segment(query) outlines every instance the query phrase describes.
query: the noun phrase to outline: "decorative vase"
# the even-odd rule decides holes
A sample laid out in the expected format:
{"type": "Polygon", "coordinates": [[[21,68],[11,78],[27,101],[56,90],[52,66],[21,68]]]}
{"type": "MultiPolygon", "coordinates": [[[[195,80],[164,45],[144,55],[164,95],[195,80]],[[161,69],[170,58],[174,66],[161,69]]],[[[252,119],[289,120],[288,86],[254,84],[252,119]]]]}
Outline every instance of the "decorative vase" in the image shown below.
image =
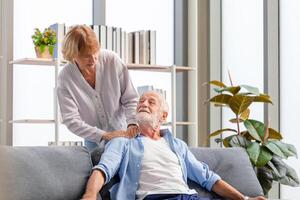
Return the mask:
{"type": "Polygon", "coordinates": [[[53,57],[53,50],[51,53],[50,48],[54,49],[52,48],[54,47],[46,46],[42,47],[40,46],[35,46],[35,50],[37,58],[48,58],[48,59],[53,57]]]}

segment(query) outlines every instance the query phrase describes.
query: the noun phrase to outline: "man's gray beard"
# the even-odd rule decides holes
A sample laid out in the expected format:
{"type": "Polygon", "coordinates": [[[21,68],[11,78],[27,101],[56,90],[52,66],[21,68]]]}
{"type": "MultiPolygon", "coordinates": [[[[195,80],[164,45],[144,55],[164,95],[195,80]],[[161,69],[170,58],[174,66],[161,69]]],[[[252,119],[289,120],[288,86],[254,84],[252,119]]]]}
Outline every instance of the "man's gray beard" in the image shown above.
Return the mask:
{"type": "Polygon", "coordinates": [[[137,122],[139,125],[140,126],[148,125],[152,128],[154,129],[158,126],[159,120],[157,115],[155,114],[151,114],[144,112],[140,112],[139,114],[138,112],[136,116],[137,122]]]}

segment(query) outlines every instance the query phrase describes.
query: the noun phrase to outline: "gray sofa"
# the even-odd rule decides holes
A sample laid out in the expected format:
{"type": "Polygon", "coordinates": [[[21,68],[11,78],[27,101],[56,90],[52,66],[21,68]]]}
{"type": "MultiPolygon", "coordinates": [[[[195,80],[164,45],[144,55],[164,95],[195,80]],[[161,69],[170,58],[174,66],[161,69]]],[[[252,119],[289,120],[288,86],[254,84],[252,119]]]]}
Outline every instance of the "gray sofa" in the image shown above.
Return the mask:
{"type": "MultiPolygon", "coordinates": [[[[97,150],[93,152],[92,157],[84,147],[16,147],[0,146],[0,199],[11,200],[75,200],[80,199],[84,191],[86,183],[90,174],[93,163],[97,163],[101,154],[101,150],[97,150]]],[[[255,196],[262,195],[262,190],[256,177],[247,155],[244,149],[236,148],[219,149],[205,148],[192,148],[191,151],[195,154],[196,158],[208,164],[212,170],[219,174],[221,177],[247,196],[255,196]]],[[[209,193],[193,182],[189,182],[190,187],[195,188],[201,196],[216,199],[221,199],[215,194],[209,193]]],[[[101,194],[105,200],[109,194],[107,185],[101,190],[101,194]]]]}

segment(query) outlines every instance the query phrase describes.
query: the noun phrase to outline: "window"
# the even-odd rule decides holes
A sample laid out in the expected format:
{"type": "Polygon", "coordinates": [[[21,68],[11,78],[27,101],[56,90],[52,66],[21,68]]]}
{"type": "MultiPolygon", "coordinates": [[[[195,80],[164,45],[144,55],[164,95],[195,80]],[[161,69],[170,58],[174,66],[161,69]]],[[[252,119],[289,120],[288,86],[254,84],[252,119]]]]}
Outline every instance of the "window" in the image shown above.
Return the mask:
{"type": "MultiPolygon", "coordinates": [[[[243,0],[239,1],[229,0],[224,0],[222,3],[222,72],[222,78],[226,85],[231,85],[228,76],[228,70],[229,70],[233,80],[233,84],[242,84],[251,85],[259,88],[260,91],[263,92],[263,20],[263,1],[257,0],[243,0]]],[[[251,110],[250,117],[259,120],[263,120],[263,105],[252,105],[251,110]]],[[[226,107],[223,111],[223,126],[227,127],[234,126],[227,120],[235,117],[226,107]]]]}

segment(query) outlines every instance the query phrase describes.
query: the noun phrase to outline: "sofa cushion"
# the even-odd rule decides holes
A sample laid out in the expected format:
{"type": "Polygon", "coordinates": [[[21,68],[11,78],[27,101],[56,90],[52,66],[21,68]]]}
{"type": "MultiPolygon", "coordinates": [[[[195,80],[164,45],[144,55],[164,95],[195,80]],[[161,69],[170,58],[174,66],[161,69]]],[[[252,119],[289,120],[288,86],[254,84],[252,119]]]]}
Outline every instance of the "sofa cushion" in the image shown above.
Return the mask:
{"type": "Polygon", "coordinates": [[[89,152],[83,147],[16,147],[0,146],[0,176],[0,199],[15,200],[49,199],[55,199],[74,200],[80,199],[84,192],[85,186],[91,172],[92,164],[89,152]]]}
{"type": "MultiPolygon", "coordinates": [[[[263,195],[263,192],[250,161],[245,149],[241,148],[190,148],[191,152],[194,154],[197,159],[204,162],[209,165],[210,169],[219,175],[224,180],[234,187],[243,194],[247,196],[253,197],[263,195]]],[[[200,196],[214,198],[218,197],[216,194],[207,192],[205,189],[203,189],[194,182],[189,181],[189,186],[196,189],[200,196]]]]}
{"type": "MultiPolygon", "coordinates": [[[[220,175],[222,179],[229,183],[245,195],[253,197],[256,196],[263,195],[262,189],[258,181],[249,159],[247,154],[243,148],[190,148],[191,152],[194,154],[197,159],[208,164],[211,170],[220,175]]],[[[222,199],[221,197],[214,193],[209,192],[205,189],[204,189],[196,183],[190,180],[188,180],[189,187],[194,189],[198,192],[200,196],[212,199],[222,199]]],[[[103,200],[109,200],[109,189],[118,179],[118,177],[114,177],[108,184],[104,186],[100,192],[103,200]]],[[[97,165],[99,161],[104,149],[98,148],[93,151],[91,155],[92,157],[93,165],[97,165]]]]}

